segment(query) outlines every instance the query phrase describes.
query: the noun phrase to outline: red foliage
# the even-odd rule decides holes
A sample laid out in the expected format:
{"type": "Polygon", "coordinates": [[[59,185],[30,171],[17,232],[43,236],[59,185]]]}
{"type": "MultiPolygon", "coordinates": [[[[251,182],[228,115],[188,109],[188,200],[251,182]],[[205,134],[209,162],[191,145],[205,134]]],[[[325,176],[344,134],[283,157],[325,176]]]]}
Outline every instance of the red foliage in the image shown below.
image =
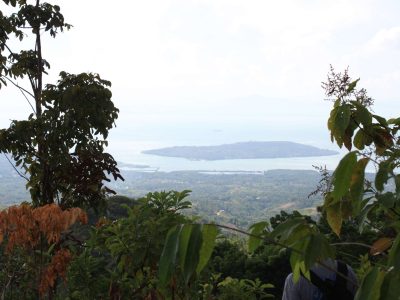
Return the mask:
{"type": "Polygon", "coordinates": [[[50,263],[42,274],[39,286],[39,291],[40,295],[44,295],[50,288],[53,288],[57,278],[60,277],[66,282],[66,274],[68,265],[72,258],[72,255],[69,250],[65,249],[60,249],[62,250],[57,251],[53,257],[50,263]]]}
{"type": "Polygon", "coordinates": [[[50,288],[54,288],[58,276],[66,280],[66,270],[72,258],[72,254],[68,249],[62,248],[60,241],[62,233],[69,229],[72,225],[78,222],[85,224],[87,223],[87,215],[81,208],[74,208],[63,210],[56,204],[51,204],[36,208],[27,204],[23,204],[18,206],[12,206],[0,212],[0,243],[6,243],[5,251],[7,255],[12,255],[15,248],[19,248],[25,250],[28,258],[31,254],[35,255],[35,250],[44,248],[49,249],[50,245],[56,245],[55,249],[58,249],[52,257],[50,262],[44,269],[36,267],[32,270],[41,270],[38,275],[40,295],[44,295],[50,288]]]}
{"type": "Polygon", "coordinates": [[[81,208],[74,208],[63,210],[56,204],[51,204],[36,208],[26,204],[17,206],[12,206],[0,212],[0,244],[6,237],[7,241],[7,252],[12,251],[15,246],[19,246],[28,250],[36,247],[40,242],[41,235],[45,238],[49,244],[55,243],[59,242],[62,232],[66,231],[70,226],[79,221],[85,225],[87,222],[87,215],[81,208]]]}

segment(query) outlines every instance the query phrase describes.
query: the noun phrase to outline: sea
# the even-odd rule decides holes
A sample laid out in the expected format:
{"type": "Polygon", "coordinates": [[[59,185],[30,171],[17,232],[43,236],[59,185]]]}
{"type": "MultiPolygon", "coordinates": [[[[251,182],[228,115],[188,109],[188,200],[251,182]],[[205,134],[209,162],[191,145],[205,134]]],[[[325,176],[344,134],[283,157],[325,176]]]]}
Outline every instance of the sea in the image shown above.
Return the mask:
{"type": "MultiPolygon", "coordinates": [[[[267,127],[253,126],[244,126],[240,124],[216,128],[206,124],[197,127],[185,126],[179,126],[169,124],[155,128],[150,128],[143,127],[129,130],[118,128],[113,129],[114,134],[109,137],[109,146],[107,150],[112,154],[117,161],[139,166],[137,168],[130,166],[130,170],[167,172],[178,171],[247,172],[260,172],[278,169],[305,170],[314,170],[315,166],[325,167],[329,170],[334,170],[343,156],[349,151],[345,149],[340,149],[330,141],[330,135],[326,128],[317,126],[301,128],[300,126],[285,131],[272,125],[267,127]],[[167,157],[141,153],[145,150],[177,146],[199,146],[228,144],[249,141],[288,141],[300,143],[326,149],[338,151],[338,155],[311,157],[275,158],[263,159],[239,159],[210,161],[206,160],[191,160],[183,158],[167,157]]],[[[375,172],[373,166],[367,166],[367,172],[375,172]]]]}
{"type": "MultiPolygon", "coordinates": [[[[121,167],[123,169],[133,171],[144,171],[148,172],[159,171],[163,172],[182,171],[203,171],[235,173],[251,172],[250,173],[279,169],[304,170],[313,170],[317,167],[325,167],[329,170],[334,170],[345,153],[344,151],[340,151],[338,155],[310,157],[273,158],[263,159],[243,159],[211,160],[192,160],[184,158],[159,156],[141,153],[144,150],[173,146],[182,144],[163,143],[147,141],[137,142],[139,141],[123,142],[115,143],[109,150],[118,162],[122,162],[129,165],[121,167]]],[[[188,145],[193,146],[193,144],[188,145]]]]}

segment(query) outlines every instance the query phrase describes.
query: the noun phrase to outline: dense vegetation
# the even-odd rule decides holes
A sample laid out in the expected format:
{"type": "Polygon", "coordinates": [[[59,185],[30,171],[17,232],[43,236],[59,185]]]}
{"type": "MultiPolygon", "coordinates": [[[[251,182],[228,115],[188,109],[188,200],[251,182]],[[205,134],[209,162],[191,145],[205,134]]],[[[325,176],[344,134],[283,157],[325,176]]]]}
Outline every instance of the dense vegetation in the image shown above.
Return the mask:
{"type": "Polygon", "coordinates": [[[212,223],[199,217],[181,214],[192,205],[187,199],[189,191],[154,192],[136,200],[120,196],[106,199],[106,194],[113,191],[103,185],[107,174],[121,178],[114,159],[103,151],[108,131],[112,126],[118,111],[111,102],[110,83],[93,74],[72,75],[63,72],[57,84],[43,87],[42,76],[49,64],[41,56],[41,34],[48,31],[52,36],[68,28],[58,6],[37,1],[32,6],[24,0],[2,0],[4,4],[15,8],[16,13],[8,16],[0,13],[0,81],[2,89],[6,83],[13,85],[33,101],[32,112],[27,121],[13,121],[9,129],[0,130],[0,151],[9,153],[25,173],[16,172],[26,180],[32,202],[10,207],[0,212],[0,289],[1,299],[263,299],[281,295],[283,279],[291,268],[297,281],[301,274],[309,278],[309,269],[316,264],[326,267],[324,261],[328,258],[341,257],[355,268],[359,279],[356,299],[400,299],[400,209],[400,175],[396,173],[400,164],[400,118],[386,119],[371,112],[372,101],[363,89],[357,89],[358,80],[352,81],[347,73],[331,72],[324,86],[328,97],[333,98],[334,104],[328,122],[332,140],[350,150],[332,174],[325,171],[316,191],[324,198],[319,221],[298,212],[290,214],[283,212],[270,219],[251,224],[248,232],[236,227],[212,223]],[[33,34],[35,49],[13,52],[9,45],[12,35],[22,40],[28,36],[24,31],[33,34]],[[366,180],[365,167],[372,163],[378,170],[371,180],[366,180]],[[17,84],[15,80],[26,78],[31,86],[31,92],[17,84]]]}
{"type": "Polygon", "coordinates": [[[193,160],[212,160],[235,159],[246,159],[269,158],[303,157],[314,156],[325,156],[338,154],[336,151],[326,150],[311,146],[292,142],[274,141],[268,142],[245,142],[215,146],[180,146],[142,151],[143,153],[172,157],[181,157],[193,160]]]}
{"type": "MultiPolygon", "coordinates": [[[[316,214],[315,207],[322,203],[322,195],[316,195],[312,197],[307,197],[316,187],[320,178],[319,173],[315,171],[287,170],[273,170],[258,174],[211,174],[193,171],[163,172],[149,172],[127,171],[122,170],[121,173],[126,180],[110,183],[110,187],[119,194],[135,198],[140,198],[153,191],[160,190],[177,190],[192,189],[190,199],[193,204],[191,209],[186,213],[202,216],[208,220],[223,223],[229,223],[245,228],[255,221],[268,218],[282,210],[292,211],[296,209],[309,214],[316,214]]],[[[19,177],[4,158],[4,168],[1,168],[2,157],[0,159],[0,176],[3,175],[4,180],[0,181],[0,204],[6,205],[17,204],[28,199],[29,195],[25,191],[23,179],[19,177]]]]}
{"type": "Polygon", "coordinates": [[[165,173],[161,172],[152,173],[124,172],[125,181],[113,185],[114,189],[120,193],[132,197],[139,197],[151,191],[158,190],[175,190],[192,189],[191,198],[193,205],[189,213],[206,217],[210,221],[215,221],[221,223],[230,223],[245,228],[256,220],[268,218],[282,210],[305,210],[309,213],[315,213],[315,206],[322,203],[322,196],[307,197],[314,190],[320,179],[319,173],[315,171],[283,170],[271,170],[261,174],[210,174],[187,171],[165,173]]]}

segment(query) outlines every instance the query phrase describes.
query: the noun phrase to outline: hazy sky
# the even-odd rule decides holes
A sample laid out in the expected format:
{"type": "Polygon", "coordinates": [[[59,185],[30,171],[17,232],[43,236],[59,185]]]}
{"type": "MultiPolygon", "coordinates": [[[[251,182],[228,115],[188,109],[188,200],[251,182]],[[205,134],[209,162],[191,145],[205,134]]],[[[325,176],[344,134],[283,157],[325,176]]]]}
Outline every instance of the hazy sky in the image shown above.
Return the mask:
{"type": "MultiPolygon", "coordinates": [[[[400,113],[400,17],[400,1],[344,0],[241,1],[233,0],[132,1],[124,0],[65,0],[52,2],[60,5],[66,20],[75,26],[69,32],[59,35],[55,40],[48,38],[44,43],[44,55],[50,62],[52,67],[48,81],[53,81],[61,69],[72,73],[94,71],[112,82],[113,100],[121,110],[117,128],[111,136],[118,148],[120,140],[131,141],[179,140],[181,144],[205,143],[207,136],[210,142],[244,140],[304,140],[316,144],[325,134],[326,121],[331,104],[325,101],[321,81],[325,80],[331,63],[338,71],[350,66],[350,75],[355,78],[361,77],[360,83],[376,101],[375,111],[384,115],[400,113]]],[[[26,104],[18,94],[1,90],[0,97],[3,104],[0,113],[0,126],[7,126],[11,118],[22,118],[30,112],[26,104]]]]}

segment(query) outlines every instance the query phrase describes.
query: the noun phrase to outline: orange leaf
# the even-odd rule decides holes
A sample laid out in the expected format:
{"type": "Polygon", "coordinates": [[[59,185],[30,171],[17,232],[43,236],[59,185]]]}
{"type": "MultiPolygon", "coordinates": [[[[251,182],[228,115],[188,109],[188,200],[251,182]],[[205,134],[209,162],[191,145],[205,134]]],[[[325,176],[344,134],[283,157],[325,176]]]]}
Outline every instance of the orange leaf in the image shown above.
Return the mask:
{"type": "Polygon", "coordinates": [[[370,250],[370,254],[373,255],[377,255],[388,249],[392,244],[392,239],[386,237],[382,237],[384,238],[381,238],[376,241],[375,241],[370,250]]]}

